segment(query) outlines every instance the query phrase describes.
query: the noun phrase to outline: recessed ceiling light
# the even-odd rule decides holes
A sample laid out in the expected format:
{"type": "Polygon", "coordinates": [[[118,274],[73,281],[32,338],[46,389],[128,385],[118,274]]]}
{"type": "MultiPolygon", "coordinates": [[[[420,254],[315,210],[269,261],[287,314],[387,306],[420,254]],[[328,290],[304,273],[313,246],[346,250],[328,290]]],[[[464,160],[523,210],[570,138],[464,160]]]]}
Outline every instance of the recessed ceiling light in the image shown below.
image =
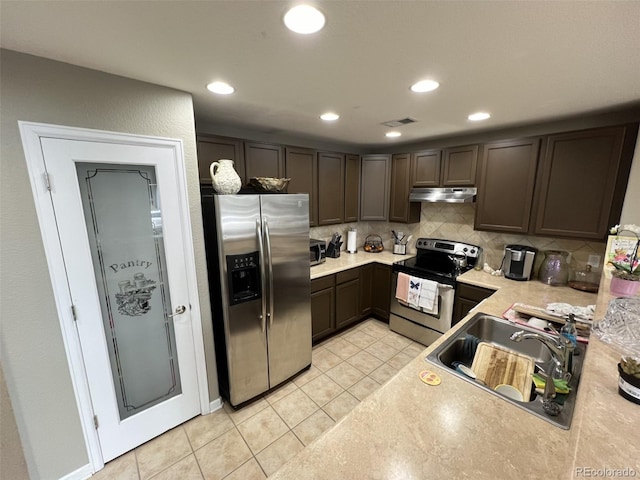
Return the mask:
{"type": "Polygon", "coordinates": [[[468,116],[468,120],[473,121],[478,121],[485,120],[491,117],[492,116],[488,113],[484,112],[476,112],[478,113],[471,114],[468,116]]]}
{"type": "Polygon", "coordinates": [[[400,137],[401,135],[401,133],[397,131],[391,131],[386,133],[386,137],[392,138],[396,137],[400,137]]]}
{"type": "Polygon", "coordinates": [[[225,95],[231,94],[235,91],[234,87],[224,82],[219,81],[215,81],[207,85],[207,89],[214,93],[225,95]]]}
{"type": "Polygon", "coordinates": [[[439,87],[439,83],[433,80],[423,80],[416,83],[411,86],[411,90],[415,92],[420,93],[432,91],[439,87]]]}
{"type": "Polygon", "coordinates": [[[338,114],[337,114],[329,112],[323,114],[319,117],[323,120],[328,121],[334,121],[340,118],[338,114]]]}
{"type": "Polygon", "coordinates": [[[325,17],[317,8],[307,5],[299,5],[292,8],[284,15],[284,23],[289,29],[297,33],[304,34],[309,34],[314,33],[322,29],[325,23],[325,17]]]}

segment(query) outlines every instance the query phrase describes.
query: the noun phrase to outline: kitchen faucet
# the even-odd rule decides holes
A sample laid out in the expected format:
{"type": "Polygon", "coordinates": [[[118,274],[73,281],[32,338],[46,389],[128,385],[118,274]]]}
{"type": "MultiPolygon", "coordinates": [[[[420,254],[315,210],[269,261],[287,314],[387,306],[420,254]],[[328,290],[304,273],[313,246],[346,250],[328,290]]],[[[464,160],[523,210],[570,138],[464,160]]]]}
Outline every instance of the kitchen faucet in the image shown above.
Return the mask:
{"type": "Polygon", "coordinates": [[[525,339],[535,339],[543,343],[550,351],[556,367],[551,375],[552,379],[564,379],[569,380],[572,374],[572,362],[575,345],[571,340],[563,336],[555,337],[546,334],[536,333],[525,333],[522,329],[512,334],[510,338],[512,341],[519,342],[525,339]]]}

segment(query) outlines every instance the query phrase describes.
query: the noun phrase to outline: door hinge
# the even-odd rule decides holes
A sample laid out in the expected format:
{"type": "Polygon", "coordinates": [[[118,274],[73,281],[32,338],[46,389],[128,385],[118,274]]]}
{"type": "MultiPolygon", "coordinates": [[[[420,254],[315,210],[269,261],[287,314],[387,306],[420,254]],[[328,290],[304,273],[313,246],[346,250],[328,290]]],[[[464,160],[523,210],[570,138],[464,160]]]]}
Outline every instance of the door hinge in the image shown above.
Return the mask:
{"type": "Polygon", "coordinates": [[[94,415],[93,417],[95,429],[98,429],[99,428],[99,424],[97,415],[94,415]]]}
{"type": "Polygon", "coordinates": [[[71,306],[71,310],[74,322],[75,321],[77,321],[77,313],[75,305],[72,304],[71,306]]]}
{"type": "Polygon", "coordinates": [[[51,186],[50,177],[48,173],[46,172],[43,174],[44,178],[45,186],[48,191],[50,191],[52,190],[51,186]]]}

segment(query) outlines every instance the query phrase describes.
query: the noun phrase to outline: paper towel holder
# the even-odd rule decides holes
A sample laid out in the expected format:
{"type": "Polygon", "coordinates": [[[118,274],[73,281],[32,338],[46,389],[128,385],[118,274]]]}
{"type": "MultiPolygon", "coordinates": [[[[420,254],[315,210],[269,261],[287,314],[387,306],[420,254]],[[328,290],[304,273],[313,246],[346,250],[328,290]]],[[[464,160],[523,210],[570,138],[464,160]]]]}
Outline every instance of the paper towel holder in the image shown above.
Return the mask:
{"type": "Polygon", "coordinates": [[[348,254],[353,254],[357,253],[357,230],[353,227],[351,227],[348,232],[347,241],[347,246],[346,250],[348,254]]]}

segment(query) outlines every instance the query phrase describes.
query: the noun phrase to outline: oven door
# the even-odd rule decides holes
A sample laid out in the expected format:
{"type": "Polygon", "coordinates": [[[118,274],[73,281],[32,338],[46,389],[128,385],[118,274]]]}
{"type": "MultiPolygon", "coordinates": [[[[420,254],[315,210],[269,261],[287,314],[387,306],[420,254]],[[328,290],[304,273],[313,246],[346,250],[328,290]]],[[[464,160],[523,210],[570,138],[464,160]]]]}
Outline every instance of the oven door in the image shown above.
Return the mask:
{"type": "Polygon", "coordinates": [[[394,273],[390,303],[390,329],[406,336],[426,345],[430,344],[451,328],[452,324],[453,310],[455,291],[452,285],[438,283],[438,298],[439,306],[437,315],[429,314],[411,307],[398,300],[395,295],[395,286],[397,282],[397,273],[394,273]]]}

